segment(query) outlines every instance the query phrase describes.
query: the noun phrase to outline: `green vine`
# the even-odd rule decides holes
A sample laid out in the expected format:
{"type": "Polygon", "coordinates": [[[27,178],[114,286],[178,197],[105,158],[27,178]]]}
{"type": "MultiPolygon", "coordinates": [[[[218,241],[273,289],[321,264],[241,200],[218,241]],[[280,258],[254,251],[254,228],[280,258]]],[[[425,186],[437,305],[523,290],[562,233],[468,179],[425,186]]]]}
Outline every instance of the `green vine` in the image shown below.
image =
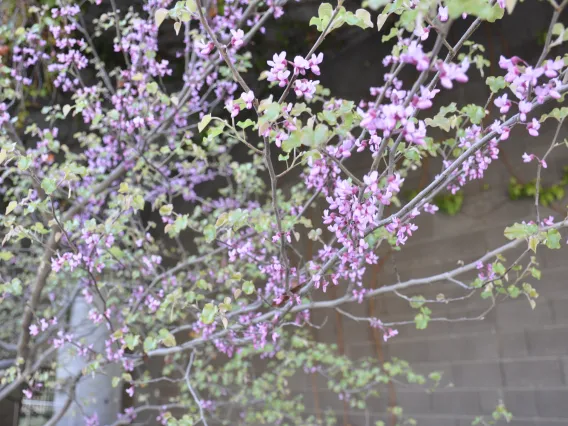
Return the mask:
{"type": "MultiPolygon", "coordinates": [[[[559,201],[565,197],[565,188],[568,184],[568,167],[564,167],[564,172],[560,181],[548,187],[540,186],[540,190],[539,201],[541,205],[546,207],[555,201],[559,201]]],[[[524,184],[519,182],[517,178],[511,176],[508,189],[510,200],[517,200],[521,199],[534,198],[536,191],[536,181],[534,180],[524,184]]]]}
{"type": "MultiPolygon", "coordinates": [[[[432,203],[438,207],[440,211],[451,216],[455,216],[456,214],[460,212],[463,204],[464,196],[462,191],[459,191],[454,194],[444,194],[438,195],[434,198],[432,203]]],[[[417,196],[419,192],[418,190],[412,190],[405,193],[406,198],[410,200],[417,196]]]]}

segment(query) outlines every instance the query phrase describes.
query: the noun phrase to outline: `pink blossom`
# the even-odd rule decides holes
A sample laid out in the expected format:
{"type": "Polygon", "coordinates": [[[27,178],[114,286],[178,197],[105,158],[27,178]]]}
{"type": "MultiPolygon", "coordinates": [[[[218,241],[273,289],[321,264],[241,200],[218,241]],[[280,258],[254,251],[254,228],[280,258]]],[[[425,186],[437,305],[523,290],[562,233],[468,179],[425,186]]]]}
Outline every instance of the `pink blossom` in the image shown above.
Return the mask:
{"type": "Polygon", "coordinates": [[[212,42],[204,43],[200,41],[196,41],[195,45],[198,50],[199,50],[200,54],[205,55],[205,56],[209,55],[214,48],[214,43],[212,42]]]}
{"type": "Polygon", "coordinates": [[[231,39],[231,45],[237,49],[241,47],[244,43],[244,31],[241,29],[233,30],[231,29],[232,38],[231,39]]]}
{"type": "Polygon", "coordinates": [[[242,100],[246,103],[246,107],[247,109],[251,109],[253,105],[253,102],[255,98],[253,91],[249,91],[248,93],[244,93],[244,91],[241,95],[242,100]]]}
{"type": "Polygon", "coordinates": [[[307,68],[308,70],[310,66],[308,61],[302,57],[297,55],[294,59],[293,65],[294,69],[294,74],[298,74],[305,75],[306,71],[307,68]]]}
{"type": "Polygon", "coordinates": [[[559,71],[564,67],[564,63],[562,59],[557,59],[559,60],[548,60],[545,62],[543,70],[546,77],[551,78],[557,77],[558,75],[558,71],[559,71]]]}
{"type": "Polygon", "coordinates": [[[448,19],[448,7],[446,6],[439,6],[438,11],[438,17],[441,22],[446,22],[448,19]]]}
{"type": "Polygon", "coordinates": [[[505,114],[508,112],[511,105],[511,101],[507,99],[507,94],[503,94],[502,96],[496,98],[494,102],[495,106],[499,107],[500,108],[500,112],[501,114],[505,114]]]}
{"type": "Polygon", "coordinates": [[[539,134],[538,130],[539,130],[541,126],[539,122],[536,118],[533,118],[531,122],[532,123],[527,124],[527,128],[528,132],[531,136],[538,136],[539,134]]]}
{"type": "Polygon", "coordinates": [[[383,335],[383,338],[386,343],[390,338],[394,337],[399,334],[398,330],[390,328],[387,328],[383,335]]]}
{"type": "Polygon", "coordinates": [[[240,107],[237,103],[232,100],[228,100],[226,103],[226,109],[230,112],[231,116],[232,117],[236,117],[240,112],[240,107]]]}
{"type": "Polygon", "coordinates": [[[311,99],[314,95],[316,91],[316,87],[320,80],[313,81],[305,79],[296,80],[294,87],[294,89],[296,96],[300,97],[304,96],[307,99],[311,99]]]}
{"type": "Polygon", "coordinates": [[[427,69],[429,65],[429,57],[423,52],[421,44],[413,40],[409,45],[406,51],[400,55],[400,61],[414,65],[418,71],[423,71],[427,69]]]}
{"type": "Polygon", "coordinates": [[[424,211],[430,214],[434,214],[440,209],[435,204],[425,203],[423,207],[424,211]]]}
{"type": "Polygon", "coordinates": [[[521,121],[526,121],[526,114],[530,112],[532,108],[532,104],[530,102],[524,101],[520,101],[519,103],[519,107],[520,117],[521,121]]]}
{"type": "Polygon", "coordinates": [[[545,160],[540,160],[536,155],[532,154],[528,154],[525,152],[522,156],[523,162],[528,163],[535,159],[538,161],[543,168],[547,168],[547,164],[545,160]]]}
{"type": "Polygon", "coordinates": [[[453,80],[458,81],[456,82],[464,83],[468,81],[468,77],[465,73],[469,68],[469,62],[466,57],[460,65],[453,63],[446,63],[442,61],[438,61],[436,66],[440,74],[440,82],[445,88],[449,89],[453,88],[453,80]]]}
{"type": "Polygon", "coordinates": [[[323,53],[320,52],[319,54],[313,54],[308,61],[309,67],[314,74],[319,76],[320,74],[320,69],[318,65],[322,63],[323,59],[323,53]]]}

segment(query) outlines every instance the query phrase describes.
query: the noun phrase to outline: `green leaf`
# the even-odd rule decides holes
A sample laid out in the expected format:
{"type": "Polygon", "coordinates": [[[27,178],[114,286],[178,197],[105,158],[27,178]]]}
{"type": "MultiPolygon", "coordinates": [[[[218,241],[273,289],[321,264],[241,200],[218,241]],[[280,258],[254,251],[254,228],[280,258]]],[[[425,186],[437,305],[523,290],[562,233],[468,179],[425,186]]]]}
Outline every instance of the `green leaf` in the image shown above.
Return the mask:
{"type": "Polygon", "coordinates": [[[46,178],[42,180],[41,187],[45,192],[48,195],[52,194],[57,188],[57,183],[52,179],[46,178]]]}
{"type": "Polygon", "coordinates": [[[255,292],[255,287],[252,281],[244,281],[242,285],[242,290],[245,294],[250,295],[255,292]]]}
{"type": "Polygon", "coordinates": [[[520,294],[520,289],[514,286],[509,286],[508,289],[508,293],[511,298],[517,298],[520,294]]]}
{"type": "Polygon", "coordinates": [[[554,229],[551,229],[547,231],[546,238],[546,246],[550,249],[560,249],[561,247],[560,245],[561,235],[558,230],[554,229]]]}
{"type": "Polygon", "coordinates": [[[514,9],[517,2],[517,0],[506,0],[505,3],[508,14],[512,14],[514,9]]]}
{"type": "Polygon", "coordinates": [[[260,112],[264,112],[263,117],[264,118],[270,122],[272,122],[276,120],[279,116],[280,115],[281,107],[277,102],[270,102],[272,103],[265,104],[260,108],[260,112]]]}
{"type": "Polygon", "coordinates": [[[176,234],[177,233],[178,234],[185,229],[186,229],[189,224],[189,220],[188,215],[181,215],[176,217],[173,228],[176,234]]]}
{"type": "Polygon", "coordinates": [[[383,35],[381,39],[382,43],[384,43],[388,41],[397,36],[399,29],[396,27],[392,27],[389,33],[385,35],[383,35]]]}
{"type": "Polygon", "coordinates": [[[390,14],[384,13],[382,13],[378,15],[377,20],[377,31],[380,31],[384,25],[387,19],[389,18],[390,14]]]}
{"type": "Polygon", "coordinates": [[[216,229],[214,225],[206,225],[203,232],[206,242],[210,243],[211,242],[215,239],[216,235],[216,229]]]}
{"type": "Polygon", "coordinates": [[[282,144],[282,150],[285,152],[290,152],[294,149],[299,147],[302,145],[301,138],[301,131],[295,130],[297,131],[292,132],[287,140],[283,141],[282,144]]]}
{"type": "Polygon", "coordinates": [[[70,105],[65,105],[62,107],[62,111],[65,118],[68,115],[72,108],[70,105]]]}
{"type": "Polygon", "coordinates": [[[157,348],[157,342],[155,338],[151,337],[147,337],[144,341],[143,346],[144,352],[146,352],[146,353],[157,348]]]}
{"type": "Polygon", "coordinates": [[[129,350],[133,350],[137,347],[140,342],[140,336],[136,335],[129,334],[125,336],[125,343],[129,350]]]}
{"type": "Polygon", "coordinates": [[[322,145],[326,142],[328,138],[328,134],[329,130],[327,126],[323,124],[318,124],[315,129],[314,134],[314,141],[316,146],[322,145]]]}
{"type": "Polygon", "coordinates": [[[309,25],[315,25],[318,31],[323,32],[327,26],[333,14],[333,6],[329,3],[322,3],[318,9],[318,17],[313,17],[310,21],[309,25]]]}
{"type": "Polygon", "coordinates": [[[164,206],[160,207],[159,212],[161,216],[170,216],[173,210],[173,206],[172,204],[168,204],[166,205],[162,205],[164,206]]]}
{"type": "Polygon", "coordinates": [[[209,303],[205,305],[203,309],[200,317],[201,321],[205,324],[212,324],[218,311],[218,307],[211,303],[209,303]]]}
{"type": "Polygon", "coordinates": [[[171,347],[176,346],[176,341],[175,336],[166,329],[162,328],[161,330],[160,328],[159,334],[162,344],[167,347],[171,347]]]}
{"type": "Polygon", "coordinates": [[[205,129],[212,119],[211,115],[210,114],[206,114],[208,115],[203,116],[201,120],[198,124],[198,131],[201,132],[205,129]]]}
{"type": "Polygon", "coordinates": [[[4,261],[8,261],[14,257],[13,253],[5,251],[0,251],[0,260],[4,261]]]}
{"type": "Polygon", "coordinates": [[[411,307],[415,309],[419,308],[425,303],[425,299],[424,297],[419,295],[420,296],[415,296],[411,298],[409,304],[410,302],[411,307]]]}
{"type": "Polygon", "coordinates": [[[145,202],[143,196],[139,194],[138,194],[134,196],[132,200],[132,206],[137,210],[143,210],[144,208],[145,202]]]}
{"type": "Polygon", "coordinates": [[[473,104],[471,104],[466,106],[462,109],[462,113],[464,113],[469,118],[472,123],[477,125],[480,124],[485,116],[485,111],[483,107],[473,104]]]}
{"type": "Polygon", "coordinates": [[[530,236],[529,239],[529,249],[536,253],[539,242],[539,239],[535,236],[530,236]]]}
{"type": "Polygon", "coordinates": [[[245,129],[249,127],[254,125],[255,123],[250,119],[245,120],[247,121],[241,122],[237,122],[237,126],[244,130],[245,129]]]}
{"type": "Polygon", "coordinates": [[[505,88],[506,84],[505,78],[501,76],[495,77],[491,76],[486,79],[486,83],[489,87],[491,91],[491,92],[496,93],[505,88]]]}
{"type": "MultiPolygon", "coordinates": [[[[196,13],[198,10],[197,5],[195,0],[187,0],[186,2],[186,6],[188,10],[192,13],[196,13]]],[[[221,0],[217,1],[218,9],[221,5],[221,0]]],[[[220,9],[219,11],[221,14],[222,16],[222,12],[220,9]]]]}
{"type": "Polygon", "coordinates": [[[163,22],[169,13],[167,9],[161,8],[157,10],[156,10],[154,18],[155,18],[155,23],[158,28],[163,22]]]}
{"type": "Polygon", "coordinates": [[[362,28],[362,29],[371,28],[373,27],[373,23],[371,19],[371,15],[367,10],[363,9],[360,9],[356,10],[355,15],[358,19],[359,21],[356,25],[362,28]]]}
{"type": "Polygon", "coordinates": [[[118,192],[122,194],[127,193],[128,193],[129,189],[129,186],[127,182],[122,182],[120,185],[118,192]]]}
{"type": "Polygon", "coordinates": [[[543,114],[540,119],[540,122],[543,122],[549,118],[553,118],[560,122],[561,121],[565,119],[568,115],[568,107],[562,107],[560,108],[554,108],[551,112],[547,114],[543,114]]]}
{"type": "Polygon", "coordinates": [[[229,216],[227,212],[223,212],[218,218],[215,224],[216,229],[217,228],[221,227],[225,224],[226,224],[228,220],[228,216],[229,216]]]}
{"type": "Polygon", "coordinates": [[[538,231],[538,227],[534,224],[532,225],[515,223],[515,224],[505,229],[504,234],[505,237],[511,240],[517,239],[526,238],[534,234],[538,231]]]}
{"type": "Polygon", "coordinates": [[[18,167],[18,168],[20,171],[24,171],[28,169],[32,163],[31,159],[27,157],[20,157],[17,163],[18,167]]]}
{"type": "Polygon", "coordinates": [[[16,201],[11,201],[8,205],[6,209],[5,215],[7,215],[11,213],[18,205],[18,202],[16,201]]]}
{"type": "Polygon", "coordinates": [[[390,1],[392,0],[367,0],[363,2],[363,7],[367,7],[375,11],[384,6],[392,2],[390,1]]]}

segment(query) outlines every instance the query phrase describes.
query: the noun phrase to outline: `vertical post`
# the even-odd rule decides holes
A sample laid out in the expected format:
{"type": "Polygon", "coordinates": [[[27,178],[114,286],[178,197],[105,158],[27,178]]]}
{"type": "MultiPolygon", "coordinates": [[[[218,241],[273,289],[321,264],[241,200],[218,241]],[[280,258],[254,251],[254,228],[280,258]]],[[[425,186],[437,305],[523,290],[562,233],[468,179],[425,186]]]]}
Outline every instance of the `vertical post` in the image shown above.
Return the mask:
{"type": "MultiPolygon", "coordinates": [[[[112,388],[112,378],[121,373],[118,365],[112,364],[105,367],[103,372],[81,377],[75,387],[73,400],[70,407],[56,425],[61,426],[81,426],[85,424],[84,417],[91,417],[96,414],[101,425],[109,424],[115,421],[121,407],[121,386],[112,388]]],[[[110,333],[105,323],[94,325],[87,315],[92,306],[81,296],[77,296],[71,309],[70,328],[73,335],[83,339],[85,345],[93,345],[93,350],[100,354],[105,352],[105,342],[110,333]]],[[[73,379],[78,375],[87,364],[84,358],[76,356],[76,347],[68,344],[59,349],[58,356],[57,379],[62,386],[55,394],[54,409],[56,413],[67,404],[73,379]]]]}

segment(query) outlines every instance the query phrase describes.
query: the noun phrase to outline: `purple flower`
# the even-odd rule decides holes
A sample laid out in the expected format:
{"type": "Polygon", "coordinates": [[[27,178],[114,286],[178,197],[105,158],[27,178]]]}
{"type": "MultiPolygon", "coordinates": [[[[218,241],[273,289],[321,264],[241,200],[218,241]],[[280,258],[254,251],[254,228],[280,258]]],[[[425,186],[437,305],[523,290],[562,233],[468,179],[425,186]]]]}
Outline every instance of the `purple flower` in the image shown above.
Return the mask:
{"type": "Polygon", "coordinates": [[[253,102],[255,98],[253,91],[249,91],[248,93],[243,92],[241,95],[241,99],[246,103],[246,107],[247,109],[251,109],[253,105],[253,102]]]}
{"type": "Polygon", "coordinates": [[[532,108],[532,104],[530,102],[524,101],[520,101],[519,103],[519,107],[520,117],[521,121],[526,121],[526,114],[530,112],[532,108]]]}
{"type": "Polygon", "coordinates": [[[438,17],[441,22],[446,22],[448,19],[448,7],[446,6],[439,6],[438,11],[438,17]]]}
{"type": "Polygon", "coordinates": [[[322,63],[323,59],[323,53],[320,52],[319,54],[315,54],[315,53],[311,56],[308,62],[309,63],[309,67],[314,74],[319,76],[320,74],[320,69],[318,65],[322,63]]]}
{"type": "Polygon", "coordinates": [[[317,84],[319,84],[319,80],[315,80],[313,81],[305,79],[296,80],[294,87],[294,91],[298,97],[304,97],[307,99],[311,99],[315,93],[317,84]]]}
{"type": "Polygon", "coordinates": [[[507,95],[508,94],[504,94],[501,96],[496,98],[494,102],[495,106],[499,107],[500,109],[500,113],[505,114],[508,112],[511,105],[512,104],[510,100],[508,100],[507,95]]]}
{"type": "Polygon", "coordinates": [[[241,47],[244,43],[244,35],[245,35],[242,29],[234,30],[231,29],[232,38],[231,39],[231,45],[237,49],[241,47]]]}
{"type": "Polygon", "coordinates": [[[536,118],[533,118],[531,122],[532,123],[527,124],[527,128],[528,132],[531,136],[538,136],[539,134],[538,130],[539,130],[541,126],[539,122],[536,118]]]}

